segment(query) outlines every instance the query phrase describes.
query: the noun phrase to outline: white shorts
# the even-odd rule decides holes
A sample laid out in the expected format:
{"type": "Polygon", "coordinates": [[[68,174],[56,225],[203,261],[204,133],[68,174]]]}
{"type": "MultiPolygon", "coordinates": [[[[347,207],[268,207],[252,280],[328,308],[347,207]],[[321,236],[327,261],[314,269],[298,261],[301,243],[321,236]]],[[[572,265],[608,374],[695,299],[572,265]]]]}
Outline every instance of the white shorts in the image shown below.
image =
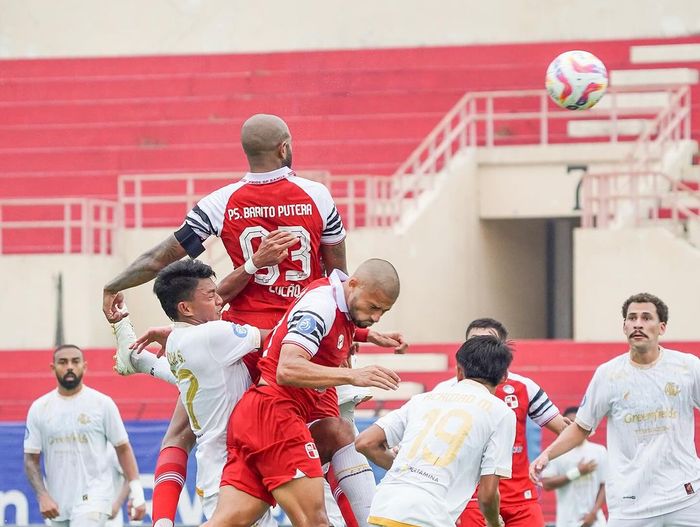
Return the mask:
{"type": "Polygon", "coordinates": [[[700,524],[700,500],[697,500],[687,507],[673,512],[645,519],[620,519],[610,518],[608,521],[608,527],[698,527],[700,524]]]}
{"type": "Polygon", "coordinates": [[[70,520],[57,521],[51,520],[52,527],[104,527],[109,517],[109,514],[93,511],[90,512],[86,511],[76,514],[72,514],[70,520]]]}

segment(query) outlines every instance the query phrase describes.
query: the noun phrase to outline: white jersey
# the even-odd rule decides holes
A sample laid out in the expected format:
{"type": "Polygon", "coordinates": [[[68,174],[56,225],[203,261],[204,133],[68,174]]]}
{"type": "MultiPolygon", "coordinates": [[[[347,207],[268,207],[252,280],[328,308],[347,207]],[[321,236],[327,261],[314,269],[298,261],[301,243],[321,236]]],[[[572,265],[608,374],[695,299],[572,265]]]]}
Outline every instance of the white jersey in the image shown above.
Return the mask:
{"type": "Polygon", "coordinates": [[[697,456],[694,443],[694,408],[700,407],[700,359],[692,355],[662,348],[659,359],[649,366],[635,365],[627,353],[613,359],[597,368],[578,411],[576,421],[583,429],[590,430],[596,427],[604,416],[608,416],[607,441],[609,457],[609,474],[606,483],[607,501],[611,519],[645,519],[675,511],[700,501],[700,461],[697,456]]]}
{"type": "MultiPolygon", "coordinates": [[[[595,461],[597,465],[596,470],[568,483],[564,486],[556,489],[557,504],[556,521],[556,527],[580,527],[582,517],[590,512],[594,505],[601,485],[605,483],[607,475],[607,452],[604,446],[584,440],[584,443],[549,463],[542,475],[546,477],[565,475],[567,471],[578,466],[581,461],[595,461]]],[[[600,509],[597,514],[597,520],[592,527],[606,527],[606,521],[603,513],[600,509]]]]}
{"type": "Polygon", "coordinates": [[[401,525],[427,527],[443,527],[454,524],[472,495],[481,476],[494,474],[501,477],[510,477],[513,442],[515,435],[515,416],[505,403],[494,396],[482,385],[470,380],[464,380],[449,389],[416,395],[401,408],[378,420],[376,424],[383,429],[390,447],[399,446],[399,452],[391,468],[378,486],[370,511],[370,523],[386,526],[401,525]]]}
{"type": "Polygon", "coordinates": [[[47,491],[58,504],[59,514],[55,521],[71,520],[72,509],[80,505],[83,510],[86,506],[97,512],[111,514],[113,490],[109,449],[127,443],[128,436],[114,401],[106,395],[84,385],[77,394],[68,397],[60,395],[56,389],[33,402],[28,413],[24,447],[24,453],[43,453],[47,491]]]}
{"type": "Polygon", "coordinates": [[[260,331],[255,327],[222,321],[212,321],[197,326],[178,322],[168,338],[166,346],[166,356],[176,377],[182,403],[186,410],[197,442],[197,492],[204,498],[218,493],[221,476],[227,457],[226,434],[229,417],[235,405],[251,384],[251,378],[248,370],[241,360],[244,356],[260,347],[260,331]]]}

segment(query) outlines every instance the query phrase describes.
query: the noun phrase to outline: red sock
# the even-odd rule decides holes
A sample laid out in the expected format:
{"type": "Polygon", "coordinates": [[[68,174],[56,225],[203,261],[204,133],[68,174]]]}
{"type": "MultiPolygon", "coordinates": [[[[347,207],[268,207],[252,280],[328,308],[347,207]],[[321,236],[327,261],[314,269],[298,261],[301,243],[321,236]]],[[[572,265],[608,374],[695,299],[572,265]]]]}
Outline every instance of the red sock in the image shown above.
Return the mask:
{"type": "Polygon", "coordinates": [[[358,527],[358,524],[348,500],[344,493],[340,488],[331,468],[326,474],[326,478],[331,488],[332,493],[342,515],[347,527],[358,527]]]}
{"type": "MultiPolygon", "coordinates": [[[[161,519],[171,520],[169,525],[174,525],[179,498],[185,482],[186,476],[188,453],[180,447],[164,447],[160,452],[156,465],[154,477],[154,487],[152,497],[152,520],[154,526],[161,519]]],[[[159,526],[164,525],[162,521],[159,526]]]]}

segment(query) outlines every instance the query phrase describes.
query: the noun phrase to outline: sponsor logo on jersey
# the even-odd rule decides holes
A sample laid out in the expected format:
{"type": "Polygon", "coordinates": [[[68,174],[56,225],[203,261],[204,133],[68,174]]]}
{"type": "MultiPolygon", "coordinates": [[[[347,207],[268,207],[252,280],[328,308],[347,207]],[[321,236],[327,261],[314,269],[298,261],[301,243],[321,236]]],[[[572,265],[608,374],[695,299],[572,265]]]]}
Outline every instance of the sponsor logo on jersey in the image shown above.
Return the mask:
{"type": "Polygon", "coordinates": [[[517,396],[513,395],[508,395],[503,399],[507,406],[508,406],[512,409],[516,409],[519,405],[517,396]]]}
{"type": "Polygon", "coordinates": [[[666,385],[664,390],[666,395],[674,397],[678,395],[681,391],[680,386],[675,383],[669,381],[666,385]]]}
{"type": "Polygon", "coordinates": [[[511,385],[508,384],[504,385],[503,390],[506,394],[512,394],[515,392],[515,388],[511,385]]]}
{"type": "Polygon", "coordinates": [[[297,331],[301,333],[306,335],[311,334],[315,330],[317,325],[316,321],[313,316],[309,315],[304,315],[297,324],[297,331]]]}
{"type": "Polygon", "coordinates": [[[80,424],[85,425],[89,424],[91,421],[90,417],[87,415],[83,413],[81,413],[78,417],[77,419],[80,424]]]}
{"type": "Polygon", "coordinates": [[[307,454],[309,458],[314,459],[319,459],[319,454],[314,442],[310,442],[305,444],[305,449],[307,454]]]}
{"type": "Polygon", "coordinates": [[[695,493],[695,491],[692,485],[693,484],[689,482],[684,484],[685,492],[686,490],[687,495],[691,495],[695,493]]]}
{"type": "Polygon", "coordinates": [[[340,335],[339,336],[337,346],[338,349],[342,349],[344,342],[344,335],[342,334],[340,335]]]}
{"type": "Polygon", "coordinates": [[[238,324],[234,324],[233,327],[234,334],[240,338],[244,338],[247,336],[248,332],[247,328],[244,326],[238,324]]]}

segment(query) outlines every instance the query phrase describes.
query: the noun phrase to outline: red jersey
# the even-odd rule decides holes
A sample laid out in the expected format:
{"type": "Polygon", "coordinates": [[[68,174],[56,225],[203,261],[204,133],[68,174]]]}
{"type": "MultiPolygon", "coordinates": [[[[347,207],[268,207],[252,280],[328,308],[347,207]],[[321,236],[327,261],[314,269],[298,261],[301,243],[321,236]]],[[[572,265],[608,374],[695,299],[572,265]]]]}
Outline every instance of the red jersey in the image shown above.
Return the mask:
{"type": "Polygon", "coordinates": [[[355,326],[350,317],[343,290],[342,282],[347,278],[341,271],[335,270],[330,277],[318,280],[311,284],[298,300],[290,307],[269,338],[262,358],[258,364],[261,376],[274,392],[282,398],[292,400],[303,418],[308,421],[325,390],[317,389],[277,385],[276,372],[282,346],[288,343],[300,346],[309,353],[312,362],[324,366],[337,367],[348,357],[355,326]]]}
{"type": "MultiPolygon", "coordinates": [[[[533,500],[536,501],[538,497],[536,486],[529,480],[529,461],[527,453],[526,420],[529,416],[536,424],[542,427],[559,414],[558,408],[554,405],[540,386],[529,378],[509,372],[506,382],[498,385],[494,396],[502,400],[516,413],[516,434],[513,448],[512,469],[512,475],[510,479],[501,479],[499,485],[501,508],[506,508],[533,500]]],[[[467,508],[478,508],[477,492],[468,503],[467,508]]]]}
{"type": "Polygon", "coordinates": [[[320,251],[322,244],[337,244],[345,239],[345,230],[340,216],[327,188],[320,183],[297,177],[291,169],[284,167],[268,173],[248,173],[242,180],[222,188],[201,199],[186,217],[185,224],[175,235],[191,257],[197,257],[203,250],[201,243],[211,235],[219,236],[235,268],[249,259],[265,237],[274,230],[287,230],[299,237],[299,243],[290,249],[290,256],[278,265],[260,269],[252,280],[230,303],[229,310],[224,312],[223,319],[251,325],[269,330],[280,320],[289,305],[311,282],[325,276],[320,251]],[[187,243],[192,241],[192,232],[198,237],[197,243],[187,243]]]}

